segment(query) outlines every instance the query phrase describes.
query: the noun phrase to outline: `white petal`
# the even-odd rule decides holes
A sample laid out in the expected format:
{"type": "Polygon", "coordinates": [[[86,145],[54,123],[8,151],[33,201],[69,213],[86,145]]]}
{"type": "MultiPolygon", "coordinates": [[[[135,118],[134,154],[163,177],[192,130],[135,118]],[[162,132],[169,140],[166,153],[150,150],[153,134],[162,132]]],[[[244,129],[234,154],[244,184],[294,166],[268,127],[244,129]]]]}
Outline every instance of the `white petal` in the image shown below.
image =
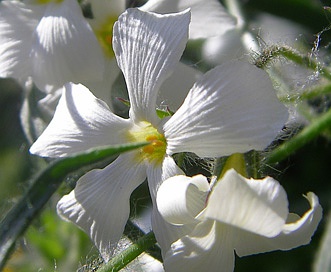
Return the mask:
{"type": "Polygon", "coordinates": [[[157,100],[157,105],[161,105],[161,108],[175,112],[181,106],[185,99],[190,89],[194,84],[202,75],[200,71],[192,67],[179,62],[176,67],[174,71],[169,78],[165,80],[160,89],[159,94],[157,100]]]}
{"type": "Polygon", "coordinates": [[[31,54],[31,58],[33,58],[33,77],[36,84],[40,89],[45,90],[48,85],[54,85],[60,87],[68,82],[80,83],[89,80],[101,80],[104,72],[104,58],[102,50],[90,26],[82,14],[81,8],[76,0],[65,0],[58,3],[53,3],[48,4],[44,16],[40,22],[34,34],[34,42],[31,54]]]}
{"type": "Polygon", "coordinates": [[[64,88],[60,88],[55,90],[51,93],[46,94],[46,96],[38,101],[38,107],[43,114],[50,118],[50,121],[54,115],[55,111],[55,110],[62,95],[63,89],[64,88]]]}
{"type": "Polygon", "coordinates": [[[165,156],[161,166],[160,166],[153,164],[148,164],[148,170],[147,170],[149,189],[151,194],[152,200],[156,199],[157,192],[160,186],[163,182],[165,180],[176,175],[184,175],[184,173],[176,164],[172,157],[168,156],[165,156]]]}
{"type": "Polygon", "coordinates": [[[205,218],[213,219],[226,224],[267,237],[273,237],[279,234],[282,230],[288,215],[288,203],[286,193],[279,183],[275,180],[269,177],[262,180],[247,179],[238,174],[232,169],[227,171],[221,180],[220,179],[211,192],[204,214],[205,218]]]}
{"type": "Polygon", "coordinates": [[[280,131],[288,118],[288,112],[284,105],[279,102],[275,94],[271,81],[265,72],[248,63],[237,61],[223,64],[205,74],[193,87],[181,107],[164,126],[165,136],[167,140],[167,154],[189,151],[203,157],[215,157],[229,155],[237,152],[242,153],[253,149],[262,150],[267,147],[280,131]]]}
{"type": "Polygon", "coordinates": [[[166,271],[176,272],[193,271],[216,271],[229,272],[233,271],[234,267],[233,235],[231,229],[221,224],[217,224],[215,221],[209,220],[197,225],[193,232],[173,243],[170,250],[166,254],[164,260],[164,264],[166,271]]]}
{"type": "Polygon", "coordinates": [[[198,175],[191,178],[183,175],[176,175],[164,181],[158,190],[156,199],[159,212],[167,222],[177,225],[192,223],[196,222],[195,217],[204,209],[207,195],[209,188],[209,184],[205,176],[198,175]]]}
{"type": "Polygon", "coordinates": [[[160,185],[166,179],[175,175],[183,175],[183,171],[175,164],[174,160],[170,157],[166,157],[163,162],[162,166],[149,165],[147,169],[148,183],[153,205],[152,218],[152,227],[157,240],[161,248],[163,256],[169,248],[171,244],[182,236],[190,232],[196,224],[190,224],[183,226],[176,226],[166,222],[160,214],[157,207],[156,198],[156,193],[160,185]]]}
{"type": "Polygon", "coordinates": [[[123,119],[113,114],[104,102],[94,97],[89,90],[82,85],[67,84],[64,89],[63,94],[57,107],[54,117],[49,125],[43,133],[32,146],[30,150],[31,153],[46,157],[60,157],[79,152],[84,151],[90,148],[125,143],[125,134],[131,126],[130,120],[123,119]]]}
{"type": "Polygon", "coordinates": [[[314,233],[322,217],[322,209],[319,203],[316,195],[312,193],[308,193],[306,197],[312,207],[300,218],[300,217],[295,221],[285,224],[280,234],[273,238],[269,238],[250,233],[244,232],[237,236],[238,237],[235,248],[236,248],[236,252],[239,256],[243,256],[272,251],[277,250],[287,250],[304,245],[309,244],[314,233]]]}
{"type": "Polygon", "coordinates": [[[190,39],[207,38],[212,36],[221,35],[230,29],[235,27],[236,19],[229,15],[222,6],[217,0],[150,0],[140,8],[147,11],[151,11],[163,14],[175,12],[182,11],[188,8],[192,9],[191,10],[192,18],[190,26],[189,37],[190,39]]]}
{"type": "MultiPolygon", "coordinates": [[[[213,37],[208,39],[203,43],[201,51],[202,57],[209,65],[215,66],[230,60],[239,59],[249,59],[250,57],[242,42],[242,36],[243,34],[241,29],[234,29],[228,31],[220,36],[213,37]]],[[[255,51],[258,52],[258,50],[255,51]]]]}
{"type": "Polygon", "coordinates": [[[31,59],[28,57],[30,53],[32,44],[32,34],[42,15],[43,7],[26,5],[18,1],[2,1],[0,5],[0,77],[13,77],[17,79],[26,79],[31,73],[31,59]]]}
{"type": "Polygon", "coordinates": [[[129,199],[132,191],[140,185],[146,178],[146,168],[142,165],[138,165],[134,163],[130,154],[122,155],[115,161],[104,169],[100,170],[94,170],[89,172],[79,179],[75,189],[68,195],[65,196],[59,201],[57,206],[58,212],[62,217],[73,222],[88,234],[99,250],[103,258],[108,261],[116,244],[120,238],[122,234],[130,212],[129,199]]]}
{"type": "Polygon", "coordinates": [[[144,12],[137,9],[129,9],[121,15],[114,26],[114,34],[113,45],[118,64],[124,75],[128,89],[131,106],[130,115],[135,121],[148,121],[152,123],[156,122],[156,115],[155,111],[157,94],[160,86],[174,68],[178,62],[186,45],[190,15],[188,11],[177,14],[161,15],[144,12]]]}

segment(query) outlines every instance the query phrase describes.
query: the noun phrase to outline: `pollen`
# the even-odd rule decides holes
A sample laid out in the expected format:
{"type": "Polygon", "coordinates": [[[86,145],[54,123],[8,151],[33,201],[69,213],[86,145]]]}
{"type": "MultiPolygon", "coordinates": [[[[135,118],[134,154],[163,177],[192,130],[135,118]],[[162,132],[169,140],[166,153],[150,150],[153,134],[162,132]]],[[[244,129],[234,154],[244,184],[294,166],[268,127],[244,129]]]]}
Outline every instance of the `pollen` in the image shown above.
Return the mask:
{"type": "Polygon", "coordinates": [[[137,159],[141,161],[142,160],[146,160],[151,163],[162,163],[166,152],[166,140],[163,134],[159,133],[156,128],[153,127],[150,123],[146,122],[140,122],[139,126],[135,126],[129,133],[129,142],[150,142],[150,144],[140,149],[137,153],[137,159]]]}

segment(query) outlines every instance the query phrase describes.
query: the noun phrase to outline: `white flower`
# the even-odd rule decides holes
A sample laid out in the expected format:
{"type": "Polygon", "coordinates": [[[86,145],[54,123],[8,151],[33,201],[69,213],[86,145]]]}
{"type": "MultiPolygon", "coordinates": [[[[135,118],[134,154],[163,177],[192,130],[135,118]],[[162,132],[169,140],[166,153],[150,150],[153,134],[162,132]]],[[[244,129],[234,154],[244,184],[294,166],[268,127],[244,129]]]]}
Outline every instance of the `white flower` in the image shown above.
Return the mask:
{"type": "MultiPolygon", "coordinates": [[[[208,38],[218,36],[235,27],[237,21],[226,12],[223,6],[216,0],[150,0],[139,8],[141,10],[163,14],[179,12],[190,8],[191,12],[191,21],[189,29],[189,39],[208,38]]],[[[111,101],[110,94],[112,91],[110,87],[115,80],[119,73],[117,67],[112,61],[114,55],[112,47],[111,38],[113,34],[113,25],[120,13],[124,12],[125,6],[125,0],[91,0],[90,2],[93,18],[89,22],[106,56],[106,69],[104,81],[90,83],[84,85],[91,89],[96,96],[107,102],[111,101]]],[[[180,90],[188,90],[197,79],[199,73],[195,68],[179,63],[169,79],[161,87],[159,96],[156,102],[161,102],[173,111],[178,109],[187,94],[185,91],[177,91],[174,87],[180,86],[180,90]]]]}
{"type": "Polygon", "coordinates": [[[153,228],[159,243],[164,248],[179,237],[177,232],[182,230],[166,223],[159,215],[154,202],[157,189],[164,179],[182,173],[171,156],[175,153],[186,151],[193,152],[201,156],[222,156],[237,152],[243,152],[253,149],[263,150],[280,131],[287,118],[287,109],[277,100],[270,80],[265,72],[247,63],[236,62],[215,68],[203,76],[191,89],[183,104],[173,116],[160,120],[156,113],[156,101],[159,87],[174,68],[179,60],[187,42],[190,13],[186,11],[177,14],[161,15],[141,11],[137,9],[127,9],[115,24],[113,41],[115,56],[125,78],[131,104],[129,120],[121,118],[112,113],[104,102],[95,98],[88,89],[81,85],[67,84],[52,121],[43,133],[30,149],[31,153],[47,157],[61,157],[90,148],[107,145],[147,141],[152,143],[139,150],[121,155],[113,163],[101,170],[94,170],[81,177],[75,189],[68,195],[63,197],[58,204],[58,212],[64,217],[74,222],[88,233],[99,249],[103,257],[108,260],[112,247],[120,238],[129,215],[129,198],[133,190],[147,178],[154,206],[153,221],[153,228]]]}
{"type": "Polygon", "coordinates": [[[221,4],[218,0],[150,0],[139,9],[146,11],[150,11],[162,14],[178,12],[190,8],[191,12],[191,22],[189,30],[189,39],[193,39],[208,38],[215,36],[221,36],[229,30],[235,28],[236,24],[236,20],[233,16],[229,15],[221,4]]]}
{"type": "Polygon", "coordinates": [[[24,82],[30,75],[38,88],[44,91],[48,91],[62,87],[64,83],[71,82],[83,82],[99,80],[103,77],[104,67],[104,57],[100,46],[89,24],[83,16],[80,6],[76,0],[65,0],[61,1],[49,1],[45,4],[37,4],[39,1],[32,1],[34,4],[16,1],[1,1],[0,6],[0,77],[13,77],[24,82]]]}
{"type": "Polygon", "coordinates": [[[300,218],[298,215],[289,213],[286,193],[280,184],[271,177],[267,177],[262,180],[247,179],[238,174],[235,170],[231,169],[217,183],[211,190],[207,180],[204,176],[200,175],[191,178],[184,176],[171,177],[161,185],[157,194],[157,204],[160,212],[168,222],[178,225],[195,223],[195,227],[172,244],[164,259],[164,264],[167,271],[220,271],[220,266],[224,272],[233,271],[234,267],[234,250],[239,257],[249,255],[276,250],[288,250],[303,245],[308,244],[317,227],[322,215],[322,209],[315,194],[309,192],[306,197],[312,207],[300,218]]]}

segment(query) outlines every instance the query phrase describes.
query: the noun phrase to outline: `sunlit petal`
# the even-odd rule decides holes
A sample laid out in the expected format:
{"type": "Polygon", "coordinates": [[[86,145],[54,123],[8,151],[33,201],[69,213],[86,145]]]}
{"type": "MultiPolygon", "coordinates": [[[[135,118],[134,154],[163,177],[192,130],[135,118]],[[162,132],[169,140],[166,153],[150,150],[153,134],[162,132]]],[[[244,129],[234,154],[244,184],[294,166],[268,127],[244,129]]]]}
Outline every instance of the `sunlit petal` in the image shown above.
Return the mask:
{"type": "Polygon", "coordinates": [[[180,14],[161,15],[144,12],[134,9],[129,9],[121,15],[114,26],[114,37],[113,41],[114,51],[119,65],[125,77],[131,103],[130,116],[135,121],[148,121],[152,123],[156,122],[156,115],[155,111],[157,94],[160,86],[173,70],[178,62],[186,45],[190,17],[190,13],[186,11],[180,14]]]}
{"type": "Polygon", "coordinates": [[[58,105],[54,116],[51,122],[44,132],[30,148],[31,153],[46,157],[53,157],[64,156],[78,152],[84,151],[90,148],[119,144],[127,142],[125,137],[127,132],[131,126],[130,120],[123,119],[112,113],[104,102],[94,97],[90,91],[82,85],[68,84],[64,88],[62,97],[58,105]]]}
{"type": "Polygon", "coordinates": [[[168,222],[177,225],[192,223],[196,222],[195,217],[205,208],[206,197],[209,190],[209,184],[205,176],[199,175],[195,176],[192,178],[182,175],[177,175],[165,180],[160,187],[157,194],[157,203],[158,209],[164,219],[168,222]]]}
{"type": "Polygon", "coordinates": [[[165,136],[167,140],[167,154],[189,151],[204,157],[211,157],[229,155],[236,152],[242,153],[253,149],[262,150],[267,147],[280,131],[288,118],[288,111],[277,99],[271,81],[265,72],[248,63],[237,61],[226,63],[217,67],[205,74],[193,87],[181,107],[164,126],[165,136]]]}
{"type": "Polygon", "coordinates": [[[269,177],[259,181],[251,179],[247,179],[238,174],[235,170],[232,169],[227,171],[223,177],[212,189],[204,215],[207,218],[231,225],[235,227],[269,237],[273,237],[277,235],[281,232],[288,214],[288,203],[286,193],[277,181],[269,177]]]}
{"type": "Polygon", "coordinates": [[[322,209],[316,195],[312,193],[308,193],[306,198],[309,202],[311,207],[301,218],[297,216],[291,216],[290,222],[284,225],[280,234],[274,238],[270,238],[246,232],[240,234],[240,238],[238,237],[235,248],[236,248],[236,252],[239,256],[243,256],[277,250],[289,250],[293,248],[308,244],[311,240],[311,238],[316,230],[319,223],[322,217],[322,209]],[[292,220],[296,218],[296,221],[292,220]]]}
{"type": "Polygon", "coordinates": [[[126,154],[120,156],[117,160],[102,170],[94,170],[89,172],[79,179],[75,189],[69,194],[65,196],[59,201],[57,206],[58,212],[62,217],[73,222],[88,234],[99,250],[103,258],[108,261],[116,244],[120,238],[122,234],[130,212],[129,198],[133,190],[139,186],[146,179],[146,168],[142,165],[135,164],[132,159],[131,154],[126,154]]]}

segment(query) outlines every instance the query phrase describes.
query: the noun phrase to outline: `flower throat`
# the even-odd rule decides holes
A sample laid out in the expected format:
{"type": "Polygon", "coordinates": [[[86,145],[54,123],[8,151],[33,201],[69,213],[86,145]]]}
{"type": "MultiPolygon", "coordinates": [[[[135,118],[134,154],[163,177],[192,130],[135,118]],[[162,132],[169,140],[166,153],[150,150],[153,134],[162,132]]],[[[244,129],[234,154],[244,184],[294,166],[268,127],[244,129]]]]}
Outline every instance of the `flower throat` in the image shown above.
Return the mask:
{"type": "Polygon", "coordinates": [[[166,148],[167,144],[164,135],[159,133],[156,128],[152,126],[149,122],[142,122],[129,131],[129,142],[150,142],[150,144],[139,149],[137,156],[139,160],[147,160],[151,163],[161,164],[163,160],[166,153],[166,148]]]}

